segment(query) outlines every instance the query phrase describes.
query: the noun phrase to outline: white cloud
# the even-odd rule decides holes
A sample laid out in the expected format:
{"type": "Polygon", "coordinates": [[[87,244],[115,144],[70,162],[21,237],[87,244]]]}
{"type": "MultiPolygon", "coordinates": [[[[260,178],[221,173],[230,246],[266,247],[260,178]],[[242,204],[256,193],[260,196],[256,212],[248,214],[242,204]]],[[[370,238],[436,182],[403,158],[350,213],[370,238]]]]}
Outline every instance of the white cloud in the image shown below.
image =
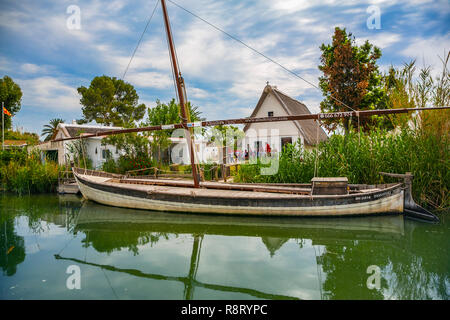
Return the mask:
{"type": "Polygon", "coordinates": [[[189,96],[195,98],[200,99],[204,99],[210,97],[210,93],[207,91],[199,88],[191,87],[186,89],[189,90],[189,96]]]}
{"type": "Polygon", "coordinates": [[[24,63],[26,64],[22,64],[21,68],[20,68],[23,72],[28,73],[33,73],[42,72],[43,68],[35,64],[29,63],[24,63]]]}
{"type": "Polygon", "coordinates": [[[173,81],[169,74],[165,73],[157,72],[131,72],[125,77],[125,81],[129,82],[134,85],[141,88],[148,88],[169,89],[171,86],[173,89],[173,81]]]}
{"type": "Polygon", "coordinates": [[[252,113],[254,109],[254,107],[246,107],[248,108],[242,107],[244,108],[236,108],[237,114],[238,112],[237,116],[240,115],[240,117],[249,117],[252,113]]]}
{"type": "Polygon", "coordinates": [[[416,59],[416,65],[419,67],[431,65],[432,69],[432,74],[436,76],[442,68],[442,63],[440,59],[443,59],[446,53],[448,53],[450,49],[450,33],[446,34],[448,35],[429,37],[431,38],[418,38],[410,39],[407,47],[400,51],[402,55],[411,59],[416,59]]]}
{"type": "Polygon", "coordinates": [[[79,103],[80,98],[75,88],[62,82],[59,78],[47,77],[39,77],[25,80],[17,79],[17,82],[21,88],[23,93],[23,104],[26,105],[35,107],[44,110],[61,111],[63,112],[72,110],[74,111],[78,111],[82,108],[79,103]]]}
{"type": "Polygon", "coordinates": [[[382,32],[384,33],[376,34],[377,35],[369,34],[364,35],[366,36],[355,38],[356,44],[361,45],[367,40],[372,44],[380,48],[380,49],[384,49],[393,45],[401,41],[402,39],[401,35],[396,33],[382,32]]]}

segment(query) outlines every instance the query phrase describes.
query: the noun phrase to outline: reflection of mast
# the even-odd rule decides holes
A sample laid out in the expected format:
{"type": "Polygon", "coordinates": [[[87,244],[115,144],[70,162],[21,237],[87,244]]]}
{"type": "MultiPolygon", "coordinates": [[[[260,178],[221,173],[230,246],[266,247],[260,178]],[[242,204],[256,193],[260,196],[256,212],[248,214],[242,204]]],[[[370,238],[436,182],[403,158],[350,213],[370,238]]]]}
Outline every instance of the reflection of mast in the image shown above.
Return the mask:
{"type": "Polygon", "coordinates": [[[112,266],[93,263],[74,258],[69,258],[63,257],[58,254],[54,255],[57,260],[67,260],[82,264],[98,267],[105,270],[124,273],[143,278],[158,280],[178,281],[183,283],[185,288],[184,291],[185,299],[189,300],[193,298],[194,288],[197,287],[201,287],[207,289],[225,292],[236,292],[250,295],[257,298],[267,299],[298,300],[298,298],[294,297],[267,293],[252,289],[204,283],[195,279],[199,264],[200,254],[203,235],[199,236],[195,236],[194,240],[189,273],[188,276],[182,277],[172,276],[168,276],[157,274],[143,273],[142,271],[134,269],[123,269],[112,266]]]}
{"type": "Polygon", "coordinates": [[[195,280],[199,264],[200,258],[201,245],[203,240],[203,235],[199,236],[194,236],[193,250],[192,250],[190,266],[188,278],[189,282],[185,284],[185,299],[188,300],[192,300],[194,291],[194,285],[193,280],[195,280]]]}

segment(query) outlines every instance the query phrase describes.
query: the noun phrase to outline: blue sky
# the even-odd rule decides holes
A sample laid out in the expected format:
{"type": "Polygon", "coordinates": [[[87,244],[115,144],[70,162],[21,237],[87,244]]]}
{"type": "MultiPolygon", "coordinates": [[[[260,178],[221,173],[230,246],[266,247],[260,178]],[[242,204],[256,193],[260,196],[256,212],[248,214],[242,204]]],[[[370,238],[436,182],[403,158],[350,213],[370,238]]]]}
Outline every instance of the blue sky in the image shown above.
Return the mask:
{"type": "MultiPolygon", "coordinates": [[[[137,42],[155,5],[157,0],[135,1],[114,0],[110,1],[25,1],[4,1],[0,1],[0,76],[9,75],[23,90],[22,109],[13,119],[13,125],[28,131],[40,133],[44,124],[53,118],[62,118],[69,122],[82,116],[77,86],[87,86],[96,75],[122,76],[137,42]],[[81,30],[71,30],[66,26],[71,14],[66,11],[71,4],[80,8],[81,30]]],[[[416,59],[419,67],[424,64],[432,66],[436,72],[440,67],[440,59],[450,48],[450,1],[411,0],[349,1],[260,0],[254,1],[208,0],[173,0],[240,39],[317,85],[319,74],[320,44],[330,42],[335,26],[346,27],[360,43],[367,39],[382,49],[383,56],[378,63],[383,71],[391,65],[400,66],[405,62],[416,59]],[[367,22],[372,13],[366,10],[374,4],[380,11],[381,29],[368,29],[367,22]]],[[[290,74],[168,2],[167,4],[182,73],[185,79],[188,97],[209,120],[249,116],[267,81],[308,105],[312,112],[318,112],[322,96],[318,90],[290,74]]],[[[154,106],[156,99],[167,101],[175,97],[160,4],[124,80],[134,85],[143,103],[150,107],[154,106]]]]}

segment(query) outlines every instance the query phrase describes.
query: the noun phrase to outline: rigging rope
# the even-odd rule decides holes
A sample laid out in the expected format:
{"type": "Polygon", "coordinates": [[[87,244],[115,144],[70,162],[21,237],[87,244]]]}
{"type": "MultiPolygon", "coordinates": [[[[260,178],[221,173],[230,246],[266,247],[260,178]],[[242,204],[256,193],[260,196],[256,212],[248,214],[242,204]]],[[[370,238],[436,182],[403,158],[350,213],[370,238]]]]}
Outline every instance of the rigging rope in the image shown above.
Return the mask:
{"type": "MultiPolygon", "coordinates": [[[[58,255],[62,255],[61,254],[67,247],[72,241],[72,240],[76,238],[77,236],[78,235],[74,234],[74,238],[73,236],[66,244],[58,253],[58,255]]],[[[81,211],[79,211],[77,216],[76,217],[74,225],[74,231],[78,223],[79,218],[81,214],[81,211]]]]}
{"type": "Polygon", "coordinates": [[[142,33],[129,61],[127,66],[121,78],[122,80],[124,79],[127,72],[136,53],[140,45],[144,35],[153,17],[159,3],[159,0],[157,0],[154,8],[149,19],[148,20],[146,25],[142,33]]]}
{"type": "MultiPolygon", "coordinates": [[[[122,76],[119,80],[124,80],[125,76],[128,71],[132,61],[140,45],[144,35],[147,30],[150,23],[158,6],[159,0],[157,0],[157,1],[153,10],[150,16],[142,33],[135,48],[133,52],[122,76]]],[[[119,91],[120,85],[121,84],[120,82],[115,91],[114,96],[116,96],[118,91],[119,91]]]]}
{"type": "MultiPolygon", "coordinates": [[[[298,74],[284,66],[280,63],[271,58],[247,44],[243,41],[234,36],[218,27],[206,20],[185,8],[175,2],[171,0],[166,0],[188,13],[207,24],[217,30],[223,33],[232,39],[240,43],[249,49],[253,51],[266,59],[271,62],[277,65],[286,71],[317,89],[320,90],[318,86],[307,80],[298,74]]],[[[340,104],[348,108],[353,111],[355,110],[343,102],[331,95],[327,95],[331,98],[340,104]]]]}
{"type": "Polygon", "coordinates": [[[101,268],[102,271],[105,277],[107,282],[113,293],[113,294],[117,300],[120,300],[117,294],[112,286],[110,281],[103,268],[101,268]]]}

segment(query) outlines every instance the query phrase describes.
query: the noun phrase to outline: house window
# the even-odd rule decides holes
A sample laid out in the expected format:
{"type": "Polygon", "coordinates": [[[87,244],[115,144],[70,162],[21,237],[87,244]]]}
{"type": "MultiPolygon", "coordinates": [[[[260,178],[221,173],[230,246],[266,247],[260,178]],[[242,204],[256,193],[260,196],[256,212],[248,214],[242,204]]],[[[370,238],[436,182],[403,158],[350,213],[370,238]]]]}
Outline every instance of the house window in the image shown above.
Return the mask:
{"type": "Polygon", "coordinates": [[[110,150],[106,149],[102,149],[102,159],[107,159],[111,158],[111,154],[110,150]]]}
{"type": "Polygon", "coordinates": [[[268,113],[268,117],[273,117],[274,114],[273,111],[269,111],[268,113]]]}
{"type": "Polygon", "coordinates": [[[281,144],[282,150],[286,145],[291,144],[292,144],[292,137],[282,137],[281,140],[281,144]]]}

